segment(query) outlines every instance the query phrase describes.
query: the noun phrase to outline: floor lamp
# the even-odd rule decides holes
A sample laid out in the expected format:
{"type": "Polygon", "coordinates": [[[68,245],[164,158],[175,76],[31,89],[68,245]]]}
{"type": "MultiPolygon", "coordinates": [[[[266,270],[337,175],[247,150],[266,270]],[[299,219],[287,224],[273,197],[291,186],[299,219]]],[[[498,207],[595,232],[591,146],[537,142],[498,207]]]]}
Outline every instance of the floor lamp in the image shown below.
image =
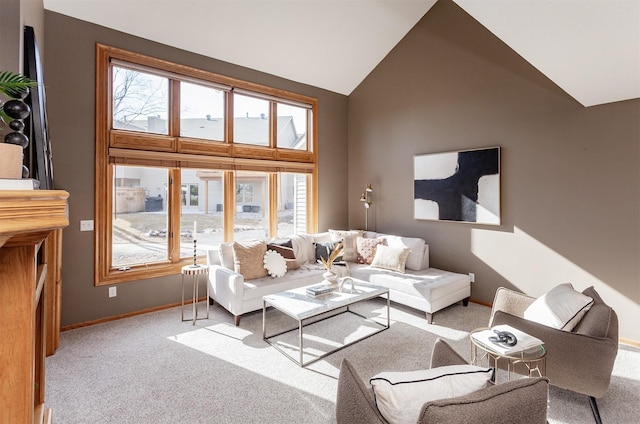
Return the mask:
{"type": "Polygon", "coordinates": [[[373,190],[371,184],[367,184],[365,188],[365,192],[363,192],[360,199],[359,200],[364,203],[363,204],[365,208],[365,231],[368,231],[368,214],[371,204],[373,203],[370,197],[373,190]]]}

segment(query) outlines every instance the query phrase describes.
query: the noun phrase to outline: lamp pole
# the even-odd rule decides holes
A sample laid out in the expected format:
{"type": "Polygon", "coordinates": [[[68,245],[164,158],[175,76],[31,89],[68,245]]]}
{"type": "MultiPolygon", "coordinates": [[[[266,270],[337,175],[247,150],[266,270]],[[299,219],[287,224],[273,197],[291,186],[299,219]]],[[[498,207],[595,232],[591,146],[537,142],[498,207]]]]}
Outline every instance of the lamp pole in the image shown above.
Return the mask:
{"type": "Polygon", "coordinates": [[[365,231],[368,231],[368,214],[370,207],[373,202],[370,199],[370,193],[374,192],[373,191],[372,186],[371,184],[367,184],[365,188],[365,190],[362,194],[360,200],[363,204],[365,208],[365,231]]]}

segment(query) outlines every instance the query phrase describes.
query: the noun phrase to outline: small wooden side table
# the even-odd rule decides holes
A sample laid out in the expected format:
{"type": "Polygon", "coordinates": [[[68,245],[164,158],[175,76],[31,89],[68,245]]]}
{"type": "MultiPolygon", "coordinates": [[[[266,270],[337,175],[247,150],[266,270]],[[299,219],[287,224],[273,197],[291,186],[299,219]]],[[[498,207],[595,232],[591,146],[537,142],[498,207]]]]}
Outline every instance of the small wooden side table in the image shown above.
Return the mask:
{"type": "Polygon", "coordinates": [[[208,266],[198,265],[188,265],[183,267],[182,268],[182,292],[181,315],[182,321],[193,321],[193,325],[195,325],[196,320],[209,318],[209,285],[207,281],[205,281],[206,285],[206,292],[207,298],[205,299],[206,305],[206,316],[202,317],[198,317],[198,310],[197,306],[198,300],[198,292],[199,280],[201,275],[207,276],[209,268],[208,266]],[[192,294],[192,319],[185,319],[184,313],[185,299],[185,277],[187,277],[191,276],[193,285],[192,294]]]}

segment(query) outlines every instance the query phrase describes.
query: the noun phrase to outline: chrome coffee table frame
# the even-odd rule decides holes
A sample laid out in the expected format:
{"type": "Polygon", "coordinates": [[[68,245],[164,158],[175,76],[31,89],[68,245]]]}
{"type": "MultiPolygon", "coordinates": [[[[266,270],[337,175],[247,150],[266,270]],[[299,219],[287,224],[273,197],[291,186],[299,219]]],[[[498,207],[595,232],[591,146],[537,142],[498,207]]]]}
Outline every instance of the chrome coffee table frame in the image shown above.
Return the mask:
{"type": "Polygon", "coordinates": [[[269,295],[263,297],[263,340],[272,346],[299,366],[304,367],[344,348],[381,332],[390,327],[390,301],[388,288],[373,285],[357,279],[355,289],[341,291],[336,290],[325,296],[314,297],[306,294],[307,287],[303,287],[269,295]],[[350,313],[366,319],[368,318],[348,308],[356,303],[372,299],[386,294],[387,314],[387,320],[386,325],[373,321],[372,322],[381,327],[379,330],[329,351],[306,362],[303,361],[304,347],[304,327],[311,324],[346,313],[350,313]],[[272,335],[266,336],[266,312],[268,305],[297,321],[299,326],[272,335]],[[298,329],[299,341],[299,360],[297,360],[270,339],[298,329]],[[306,324],[306,322],[329,312],[335,311],[345,307],[345,311],[315,320],[311,323],[306,324]]]}

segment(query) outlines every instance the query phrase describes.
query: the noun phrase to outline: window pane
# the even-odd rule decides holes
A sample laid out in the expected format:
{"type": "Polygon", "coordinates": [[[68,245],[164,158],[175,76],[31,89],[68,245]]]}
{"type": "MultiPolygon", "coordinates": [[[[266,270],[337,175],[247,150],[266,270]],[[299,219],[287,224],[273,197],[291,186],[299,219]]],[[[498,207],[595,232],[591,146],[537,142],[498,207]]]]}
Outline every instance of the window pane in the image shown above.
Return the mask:
{"type": "Polygon", "coordinates": [[[112,237],[112,267],[117,267],[168,260],[167,230],[167,192],[168,170],[160,168],[125,166],[116,165],[114,171],[113,189],[114,193],[112,237]]]}
{"type": "Polygon", "coordinates": [[[277,106],[278,119],[277,120],[277,147],[282,148],[286,148],[300,150],[307,150],[307,109],[278,103],[277,106]]]}
{"type": "Polygon", "coordinates": [[[234,221],[234,240],[239,241],[246,240],[263,239],[268,237],[268,213],[269,197],[268,174],[261,172],[238,172],[235,174],[236,186],[236,211],[234,221]]]}
{"type": "MultiPolygon", "coordinates": [[[[181,258],[193,258],[193,239],[197,239],[197,256],[204,255],[206,250],[218,245],[224,241],[223,224],[223,171],[196,169],[181,169],[182,188],[181,199],[181,232],[181,258]],[[194,238],[194,222],[196,232],[194,238]]],[[[197,263],[205,263],[200,259],[197,263]]]]}
{"type": "Polygon", "coordinates": [[[113,128],[161,134],[168,134],[167,118],[168,114],[168,79],[150,74],[113,66],[113,128]]]}
{"type": "Polygon", "coordinates": [[[180,89],[181,106],[180,115],[180,136],[221,141],[224,141],[224,92],[213,88],[195,84],[180,82],[180,89]]]}
{"type": "Polygon", "coordinates": [[[280,173],[278,179],[278,197],[278,222],[277,237],[287,237],[296,234],[307,232],[307,174],[284,173],[280,173]]]}
{"type": "Polygon", "coordinates": [[[269,102],[266,100],[254,98],[237,94],[234,94],[234,142],[264,146],[269,146],[269,102]]]}

